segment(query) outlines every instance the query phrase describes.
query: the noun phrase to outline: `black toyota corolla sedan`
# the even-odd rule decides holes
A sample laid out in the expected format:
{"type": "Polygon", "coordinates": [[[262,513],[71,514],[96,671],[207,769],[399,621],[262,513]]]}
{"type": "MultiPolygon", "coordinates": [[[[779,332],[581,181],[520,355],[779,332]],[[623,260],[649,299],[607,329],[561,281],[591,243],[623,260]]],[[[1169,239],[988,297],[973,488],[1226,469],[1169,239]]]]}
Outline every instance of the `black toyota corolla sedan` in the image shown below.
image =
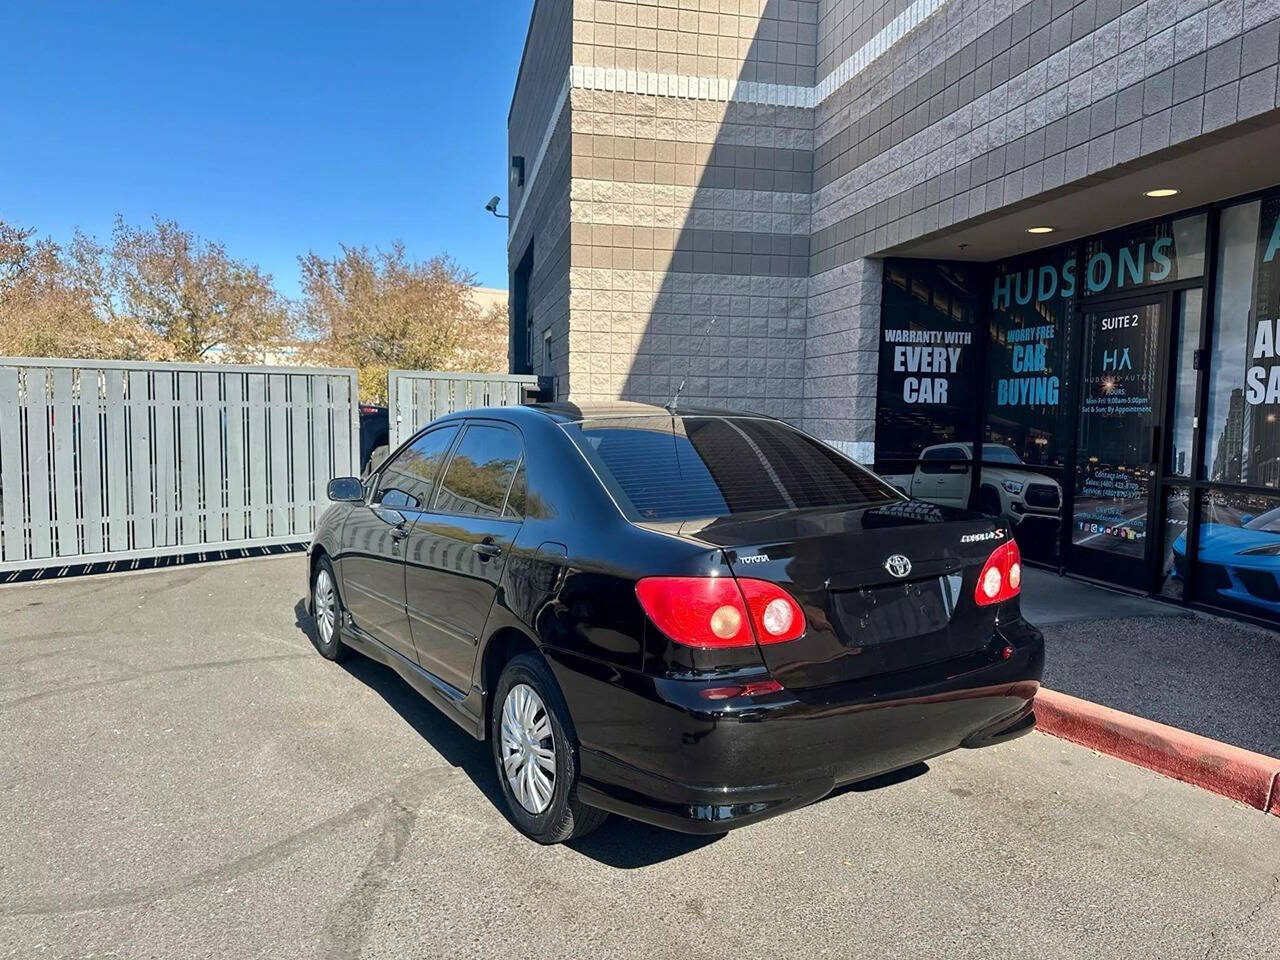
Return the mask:
{"type": "Polygon", "coordinates": [[[778,420],[752,415],[618,403],[593,407],[553,404],[470,411],[435,420],[389,456],[366,480],[336,479],[309,553],[310,593],[319,651],[334,660],[353,649],[386,663],[475,738],[488,741],[512,821],[540,843],[562,842],[595,828],[610,811],[675,830],[718,833],[816,801],[835,787],[903,768],[956,748],[989,745],[1030,731],[1043,658],[1043,638],[1019,613],[1019,549],[999,520],[910,500],[835,450],[778,420]]]}

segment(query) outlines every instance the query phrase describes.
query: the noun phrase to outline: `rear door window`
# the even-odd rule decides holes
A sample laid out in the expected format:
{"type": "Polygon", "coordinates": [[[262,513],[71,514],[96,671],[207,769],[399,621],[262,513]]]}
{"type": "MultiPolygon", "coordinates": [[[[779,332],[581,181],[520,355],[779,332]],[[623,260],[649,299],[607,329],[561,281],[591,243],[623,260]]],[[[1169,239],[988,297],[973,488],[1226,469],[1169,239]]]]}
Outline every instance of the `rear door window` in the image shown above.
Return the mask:
{"type": "Polygon", "coordinates": [[[522,455],[521,440],[512,430],[496,425],[474,423],[468,426],[450,461],[440,485],[440,489],[434,509],[438,512],[500,518],[522,455]]]}
{"type": "Polygon", "coordinates": [[[891,489],[865,470],[824,445],[779,422],[747,418],[683,416],[588,421],[569,427],[589,461],[623,508],[632,518],[657,522],[789,510],[856,506],[902,499],[891,489]]]}

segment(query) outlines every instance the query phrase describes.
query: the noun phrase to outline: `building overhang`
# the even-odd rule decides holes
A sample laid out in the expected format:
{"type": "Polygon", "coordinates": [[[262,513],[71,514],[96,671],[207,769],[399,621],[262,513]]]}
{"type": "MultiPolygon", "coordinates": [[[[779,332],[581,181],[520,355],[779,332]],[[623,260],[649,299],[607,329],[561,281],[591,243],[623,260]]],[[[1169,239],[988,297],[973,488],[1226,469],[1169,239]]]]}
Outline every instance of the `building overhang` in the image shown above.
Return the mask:
{"type": "Polygon", "coordinates": [[[970,261],[993,261],[1275,186],[1280,168],[1280,110],[1107,169],[1063,186],[878,252],[875,256],[891,256],[970,261]],[[1160,199],[1147,198],[1145,191],[1166,187],[1177,188],[1178,195],[1160,199]],[[1028,228],[1052,225],[1053,233],[1028,234],[1028,228]]]}

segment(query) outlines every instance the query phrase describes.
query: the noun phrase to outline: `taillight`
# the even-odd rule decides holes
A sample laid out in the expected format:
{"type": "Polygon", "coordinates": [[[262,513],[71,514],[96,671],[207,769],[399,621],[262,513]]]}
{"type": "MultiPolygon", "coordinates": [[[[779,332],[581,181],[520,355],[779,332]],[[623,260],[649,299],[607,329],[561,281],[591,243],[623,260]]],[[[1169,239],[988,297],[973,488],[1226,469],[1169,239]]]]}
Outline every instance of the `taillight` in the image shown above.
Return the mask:
{"type": "Polygon", "coordinates": [[[776,584],[756,579],[738,579],[739,584],[746,602],[758,638],[761,643],[772,643],[783,642],[798,638],[805,632],[806,625],[803,612],[792,596],[776,584]]]}
{"type": "Polygon", "coordinates": [[[716,648],[748,646],[756,642],[773,643],[794,639],[805,633],[804,615],[796,601],[784,589],[765,581],[727,577],[652,577],[640,580],[635,587],[642,608],[657,627],[674,641],[691,647],[716,648]]]}
{"type": "Polygon", "coordinates": [[[1021,556],[1015,540],[1011,539],[996,548],[987,560],[980,573],[975,591],[975,602],[979,605],[989,605],[1004,602],[1018,595],[1020,591],[1021,569],[1021,556]]]}

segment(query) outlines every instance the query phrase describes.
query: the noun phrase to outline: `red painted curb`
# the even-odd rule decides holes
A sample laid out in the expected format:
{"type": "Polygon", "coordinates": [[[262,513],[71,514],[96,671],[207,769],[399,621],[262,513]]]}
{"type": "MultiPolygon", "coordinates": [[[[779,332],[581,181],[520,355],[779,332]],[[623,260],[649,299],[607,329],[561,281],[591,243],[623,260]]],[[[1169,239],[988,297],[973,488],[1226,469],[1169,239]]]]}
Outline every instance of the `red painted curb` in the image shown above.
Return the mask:
{"type": "Polygon", "coordinates": [[[1039,730],[1209,790],[1280,818],[1280,760],[1042,687],[1035,696],[1035,713],[1039,730]]]}

